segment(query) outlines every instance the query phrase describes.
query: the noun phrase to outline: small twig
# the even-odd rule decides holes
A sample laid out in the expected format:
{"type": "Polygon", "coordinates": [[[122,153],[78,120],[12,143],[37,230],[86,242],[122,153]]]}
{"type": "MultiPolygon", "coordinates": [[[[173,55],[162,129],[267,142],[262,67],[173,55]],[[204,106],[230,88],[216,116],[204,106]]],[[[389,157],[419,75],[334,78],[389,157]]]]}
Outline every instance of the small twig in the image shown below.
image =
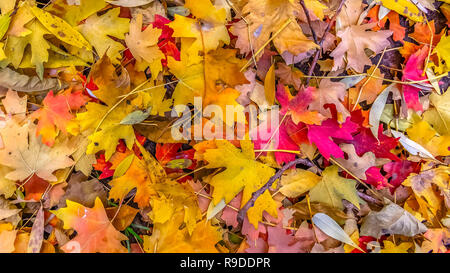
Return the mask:
{"type": "Polygon", "coordinates": [[[312,26],[312,24],[310,16],[309,11],[306,6],[304,2],[304,0],[300,0],[300,3],[303,9],[307,19],[308,24],[310,28],[313,38],[314,42],[317,44],[319,43],[317,37],[317,36],[312,26]]]}
{"type": "Polygon", "coordinates": [[[383,206],[383,204],[377,199],[373,198],[373,197],[361,192],[357,191],[358,196],[362,199],[367,202],[373,203],[377,205],[383,206]]]}
{"type": "Polygon", "coordinates": [[[335,14],[331,20],[328,24],[319,43],[319,47],[320,47],[316,52],[314,56],[313,61],[310,68],[308,72],[308,76],[306,84],[307,86],[309,83],[309,78],[312,74],[317,63],[321,50],[323,43],[327,34],[331,28],[331,27],[335,21],[341,10],[346,0],[341,0],[341,1],[337,10],[335,14]]]}
{"type": "Polygon", "coordinates": [[[247,202],[239,211],[237,218],[238,224],[238,229],[241,229],[246,214],[248,210],[249,209],[254,206],[256,199],[272,186],[272,184],[280,178],[285,171],[295,165],[300,164],[310,167],[313,167],[314,165],[310,160],[301,158],[298,158],[286,164],[268,180],[268,182],[259,189],[252,194],[252,196],[247,202]]]}

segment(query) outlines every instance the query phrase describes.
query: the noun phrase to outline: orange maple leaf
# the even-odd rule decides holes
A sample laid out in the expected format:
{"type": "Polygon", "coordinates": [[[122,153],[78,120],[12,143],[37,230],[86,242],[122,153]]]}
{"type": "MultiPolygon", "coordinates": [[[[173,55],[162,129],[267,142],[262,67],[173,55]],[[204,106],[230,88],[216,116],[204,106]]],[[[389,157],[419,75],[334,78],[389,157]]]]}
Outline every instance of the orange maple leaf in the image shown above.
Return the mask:
{"type": "Polygon", "coordinates": [[[55,96],[51,90],[43,101],[43,107],[35,112],[31,115],[31,119],[38,119],[37,132],[36,130],[37,135],[42,135],[42,142],[51,147],[54,143],[56,137],[60,131],[67,133],[77,134],[76,125],[72,120],[76,117],[71,112],[71,110],[76,110],[83,106],[87,101],[86,97],[79,91],[72,93],[72,89],[67,89],[64,93],[55,96]]]}
{"type": "Polygon", "coordinates": [[[51,212],[64,222],[64,229],[74,228],[77,233],[75,237],[61,248],[65,252],[96,253],[94,252],[111,253],[125,253],[129,251],[120,243],[128,238],[123,234],[116,230],[108,218],[101,200],[97,197],[93,208],[88,208],[78,203],[68,200],[66,200],[67,207],[51,212]]]}

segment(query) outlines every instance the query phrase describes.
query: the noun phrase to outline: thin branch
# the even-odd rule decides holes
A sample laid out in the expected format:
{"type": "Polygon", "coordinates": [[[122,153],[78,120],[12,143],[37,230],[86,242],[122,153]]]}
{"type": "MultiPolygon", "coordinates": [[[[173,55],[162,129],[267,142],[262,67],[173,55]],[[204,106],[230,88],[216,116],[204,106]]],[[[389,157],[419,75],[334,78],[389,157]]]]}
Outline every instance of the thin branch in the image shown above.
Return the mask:
{"type": "Polygon", "coordinates": [[[311,160],[300,158],[298,158],[284,165],[278,172],[268,180],[268,182],[259,189],[252,194],[252,196],[247,202],[240,210],[237,217],[238,224],[238,229],[241,229],[246,214],[248,210],[249,209],[254,206],[256,199],[272,186],[272,184],[280,178],[285,171],[295,165],[300,164],[310,167],[316,166],[310,161],[311,160]]]}
{"type": "Polygon", "coordinates": [[[312,26],[312,22],[310,16],[309,11],[306,6],[304,2],[304,0],[300,0],[300,3],[303,9],[307,19],[308,24],[310,28],[313,38],[314,42],[317,44],[319,43],[317,37],[317,36],[312,26]]]}

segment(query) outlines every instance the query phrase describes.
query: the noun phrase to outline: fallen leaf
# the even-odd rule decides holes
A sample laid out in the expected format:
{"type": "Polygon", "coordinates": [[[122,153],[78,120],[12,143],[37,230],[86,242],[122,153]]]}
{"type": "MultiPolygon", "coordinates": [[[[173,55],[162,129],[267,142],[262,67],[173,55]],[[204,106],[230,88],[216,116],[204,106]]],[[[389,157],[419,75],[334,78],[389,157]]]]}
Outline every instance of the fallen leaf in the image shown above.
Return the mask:
{"type": "Polygon", "coordinates": [[[98,252],[117,253],[126,253],[127,250],[120,242],[127,239],[127,237],[115,229],[108,218],[102,203],[98,197],[93,208],[89,208],[75,202],[66,199],[67,207],[51,212],[64,222],[64,229],[74,228],[77,232],[77,235],[70,241],[60,248],[65,252],[86,253],[98,252]]]}

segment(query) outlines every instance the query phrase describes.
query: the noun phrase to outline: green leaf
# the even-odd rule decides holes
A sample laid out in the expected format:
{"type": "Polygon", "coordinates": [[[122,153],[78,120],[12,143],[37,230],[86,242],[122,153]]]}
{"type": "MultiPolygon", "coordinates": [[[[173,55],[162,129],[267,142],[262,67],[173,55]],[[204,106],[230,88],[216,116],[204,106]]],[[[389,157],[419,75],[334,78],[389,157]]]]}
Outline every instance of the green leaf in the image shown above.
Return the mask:
{"type": "Polygon", "coordinates": [[[169,161],[166,165],[167,168],[176,169],[183,169],[187,168],[192,165],[192,160],[188,159],[177,159],[169,161]]]}

